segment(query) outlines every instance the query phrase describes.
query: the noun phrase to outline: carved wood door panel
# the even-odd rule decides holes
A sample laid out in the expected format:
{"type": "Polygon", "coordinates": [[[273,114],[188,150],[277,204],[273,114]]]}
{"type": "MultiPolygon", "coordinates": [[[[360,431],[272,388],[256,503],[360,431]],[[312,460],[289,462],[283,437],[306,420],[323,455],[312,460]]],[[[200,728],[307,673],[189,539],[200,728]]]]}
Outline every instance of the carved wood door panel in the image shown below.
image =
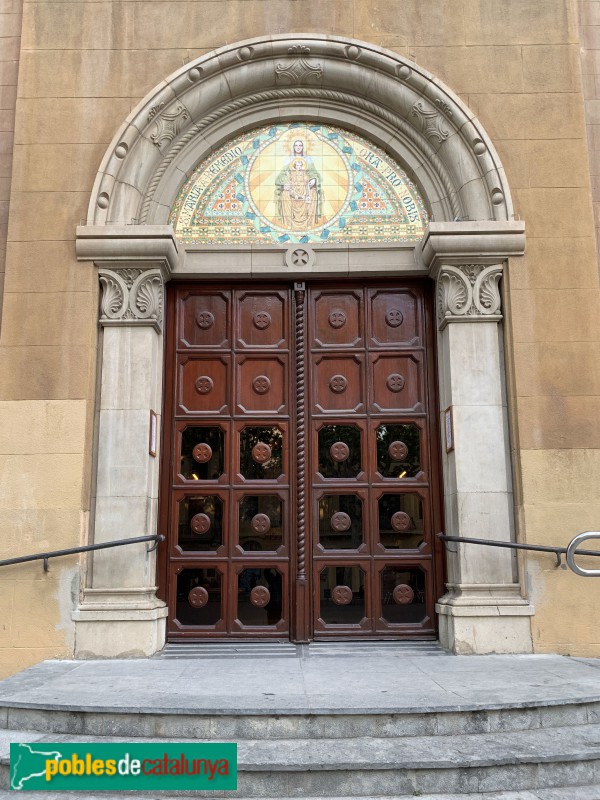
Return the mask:
{"type": "Polygon", "coordinates": [[[217,638],[274,637],[303,641],[313,637],[431,634],[436,581],[433,532],[436,522],[436,458],[432,458],[432,376],[427,310],[423,289],[418,283],[407,287],[300,285],[211,286],[181,285],[169,288],[165,406],[160,512],[162,530],[168,530],[167,543],[159,550],[160,589],[169,606],[169,638],[217,638]]]}
{"type": "Polygon", "coordinates": [[[438,522],[432,490],[437,491],[436,457],[432,457],[432,406],[429,324],[423,287],[416,283],[402,287],[380,285],[345,287],[316,286],[309,291],[309,325],[311,468],[312,573],[314,604],[314,633],[316,637],[367,635],[422,635],[434,632],[434,522],[438,522]]]}

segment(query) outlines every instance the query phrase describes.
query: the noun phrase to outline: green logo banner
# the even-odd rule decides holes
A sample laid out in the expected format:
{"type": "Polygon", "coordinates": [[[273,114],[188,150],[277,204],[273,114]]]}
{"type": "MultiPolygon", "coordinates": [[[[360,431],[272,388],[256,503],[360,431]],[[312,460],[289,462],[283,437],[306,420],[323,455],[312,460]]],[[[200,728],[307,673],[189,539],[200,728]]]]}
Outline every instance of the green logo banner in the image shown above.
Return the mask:
{"type": "Polygon", "coordinates": [[[10,790],[41,791],[124,791],[145,790],[158,791],[181,790],[237,790],[237,745],[233,743],[87,743],[83,744],[38,742],[40,743],[10,743],[10,790]]]}

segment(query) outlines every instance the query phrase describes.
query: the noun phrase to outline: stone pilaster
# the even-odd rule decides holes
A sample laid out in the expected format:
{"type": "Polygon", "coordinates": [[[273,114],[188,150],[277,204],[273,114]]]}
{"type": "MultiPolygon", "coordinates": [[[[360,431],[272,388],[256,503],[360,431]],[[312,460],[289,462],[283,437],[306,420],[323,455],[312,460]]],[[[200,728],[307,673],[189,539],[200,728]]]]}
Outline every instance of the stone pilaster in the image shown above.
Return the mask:
{"type": "MultiPolygon", "coordinates": [[[[95,543],[159,533],[157,523],[160,427],[162,400],[164,289],[177,260],[177,244],[168,230],[149,227],[142,231],[122,229],[79,229],[79,258],[92,258],[97,267],[101,289],[99,320],[102,331],[100,339],[99,398],[97,417],[95,498],[91,531],[95,543]],[[150,453],[151,411],[156,415],[156,457],[150,453]]],[[[82,602],[73,615],[76,627],[76,656],[81,657],[149,656],[164,645],[167,608],[156,596],[156,552],[146,543],[124,547],[97,551],[90,555],[82,602]]]]}
{"type": "MultiPolygon", "coordinates": [[[[524,237],[522,223],[432,223],[424,238],[422,254],[436,285],[442,442],[446,441],[447,414],[452,415],[449,448],[442,446],[446,534],[510,542],[515,538],[511,464],[508,431],[502,322],[501,280],[508,258],[523,251],[524,237]]],[[[448,590],[435,606],[440,616],[440,641],[456,653],[525,652],[532,650],[529,618],[534,610],[522,596],[514,553],[506,549],[466,544],[448,544],[448,590]]]]}

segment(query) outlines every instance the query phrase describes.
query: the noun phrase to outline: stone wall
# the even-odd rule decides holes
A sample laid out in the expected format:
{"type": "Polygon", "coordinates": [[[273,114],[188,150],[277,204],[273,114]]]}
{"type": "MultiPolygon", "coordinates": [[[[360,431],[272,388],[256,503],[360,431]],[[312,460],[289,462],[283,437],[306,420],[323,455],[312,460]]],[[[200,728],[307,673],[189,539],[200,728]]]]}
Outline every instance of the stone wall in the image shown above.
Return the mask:
{"type": "MultiPolygon", "coordinates": [[[[22,11],[22,0],[0,0],[0,300],[3,290],[5,268],[9,202],[12,172],[12,162],[18,71],[20,50],[22,11]]],[[[0,325],[1,323],[1,302],[0,304],[0,325]]]]}
{"type": "MultiPolygon", "coordinates": [[[[503,159],[518,215],[527,222],[528,254],[510,265],[507,298],[507,353],[520,538],[539,543],[564,544],[578,531],[599,526],[600,438],[600,302],[579,58],[579,34],[575,2],[568,0],[377,0],[230,0],[120,0],[47,2],[35,0],[24,5],[0,362],[0,557],[86,542],[91,480],[97,338],[97,277],[93,266],[75,262],[75,227],[83,217],[99,161],[116,129],[144,95],[184,62],[221,45],[254,36],[297,31],[333,32],[386,46],[417,61],[456,91],[481,120],[503,159]]],[[[70,613],[79,588],[77,561],[56,561],[46,576],[39,564],[5,568],[0,586],[0,675],[47,657],[70,654],[73,647],[70,613]]],[[[600,655],[597,627],[586,609],[599,600],[600,584],[555,569],[553,559],[547,556],[527,559],[528,588],[538,613],[533,621],[536,649],[600,655]]]]}

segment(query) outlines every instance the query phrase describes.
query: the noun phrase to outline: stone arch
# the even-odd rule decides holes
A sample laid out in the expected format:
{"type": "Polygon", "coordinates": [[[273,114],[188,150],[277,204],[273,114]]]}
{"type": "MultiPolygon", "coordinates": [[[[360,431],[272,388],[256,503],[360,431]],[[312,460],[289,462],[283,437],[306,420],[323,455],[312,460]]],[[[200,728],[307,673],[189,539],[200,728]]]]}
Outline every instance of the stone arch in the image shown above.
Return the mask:
{"type": "MultiPolygon", "coordinates": [[[[86,225],[77,228],[77,258],[97,264],[102,290],[100,309],[102,378],[96,460],[98,491],[92,515],[94,541],[109,541],[137,520],[138,532],[156,534],[158,466],[147,444],[148,411],[157,433],[156,410],[162,406],[162,336],[165,282],[172,278],[215,279],[226,264],[229,278],[279,277],[284,263],[288,280],[304,280],[306,276],[424,276],[436,282],[440,424],[447,446],[441,450],[446,532],[460,537],[481,536],[502,541],[515,540],[514,514],[501,326],[504,322],[499,281],[510,259],[524,253],[524,224],[514,218],[509,188],[497,153],[479,122],[464,104],[434,76],[400,56],[370,44],[339,37],[306,34],[258,38],[222,48],[184,66],[154,89],[135,109],[116,134],[103,159],[93,187],[86,225]],[[337,125],[371,139],[404,168],[430,206],[431,218],[420,244],[360,249],[361,259],[350,260],[342,248],[310,247],[301,266],[286,261],[286,246],[269,245],[236,263],[234,250],[184,251],[167,220],[178,191],[200,160],[238,134],[269,123],[301,120],[337,125]],[[122,467],[128,475],[133,457],[140,466],[130,486],[115,486],[112,477],[122,467]],[[138,364],[139,380],[134,389],[129,364],[138,364]]],[[[529,620],[533,610],[521,593],[515,561],[507,549],[481,548],[476,553],[462,543],[447,554],[448,592],[437,603],[441,643],[456,652],[516,652],[532,650],[529,620]]],[[[95,553],[76,619],[78,655],[152,654],[163,645],[167,610],[155,593],[155,552],[142,550],[125,565],[113,549],[95,553]]]]}
{"type": "Polygon", "coordinates": [[[94,184],[87,219],[87,225],[166,224],[169,206],[181,184],[200,160],[237,133],[268,122],[302,118],[337,125],[366,135],[403,165],[427,198],[435,221],[514,219],[510,193],[498,155],[480,123],[458,97],[427,71],[399,55],[367,43],[338,37],[310,34],[251,39],[213,52],[180,68],[145,97],[117,132],[103,159],[94,184]]]}

